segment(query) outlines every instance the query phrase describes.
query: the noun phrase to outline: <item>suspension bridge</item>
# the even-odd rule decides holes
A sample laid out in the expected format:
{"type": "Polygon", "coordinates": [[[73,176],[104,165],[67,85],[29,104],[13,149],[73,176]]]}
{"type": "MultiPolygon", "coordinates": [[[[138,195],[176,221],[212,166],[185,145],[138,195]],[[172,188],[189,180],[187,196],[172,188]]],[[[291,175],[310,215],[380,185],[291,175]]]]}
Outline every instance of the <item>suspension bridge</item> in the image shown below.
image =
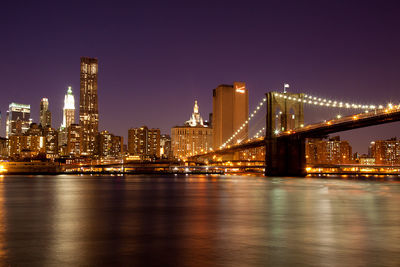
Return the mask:
{"type": "Polygon", "coordinates": [[[365,127],[398,121],[400,120],[400,105],[389,104],[385,105],[360,104],[328,99],[302,93],[289,93],[285,88],[283,92],[268,92],[251,113],[246,121],[222,144],[215,149],[202,154],[195,155],[189,158],[189,161],[204,162],[226,155],[233,157],[239,152],[251,149],[265,148],[265,175],[270,176],[306,176],[306,166],[305,147],[307,138],[322,138],[334,133],[365,127]],[[332,119],[306,125],[304,123],[304,105],[309,105],[337,109],[346,110],[349,115],[339,115],[332,119]],[[258,117],[258,122],[252,123],[259,127],[251,138],[248,137],[247,126],[258,117]]]}

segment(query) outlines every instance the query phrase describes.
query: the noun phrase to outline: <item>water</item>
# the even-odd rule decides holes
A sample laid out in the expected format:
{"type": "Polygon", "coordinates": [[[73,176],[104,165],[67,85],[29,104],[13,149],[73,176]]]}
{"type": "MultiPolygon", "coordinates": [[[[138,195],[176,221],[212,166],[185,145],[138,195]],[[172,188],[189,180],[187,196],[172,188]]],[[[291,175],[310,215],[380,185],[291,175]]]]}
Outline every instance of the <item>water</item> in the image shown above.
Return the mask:
{"type": "Polygon", "coordinates": [[[380,182],[336,179],[325,179],[269,178],[246,176],[206,176],[202,175],[157,177],[145,176],[58,176],[7,176],[0,178],[0,258],[2,265],[23,266],[112,266],[119,265],[142,266],[377,266],[400,266],[400,183],[393,181],[380,182]]]}

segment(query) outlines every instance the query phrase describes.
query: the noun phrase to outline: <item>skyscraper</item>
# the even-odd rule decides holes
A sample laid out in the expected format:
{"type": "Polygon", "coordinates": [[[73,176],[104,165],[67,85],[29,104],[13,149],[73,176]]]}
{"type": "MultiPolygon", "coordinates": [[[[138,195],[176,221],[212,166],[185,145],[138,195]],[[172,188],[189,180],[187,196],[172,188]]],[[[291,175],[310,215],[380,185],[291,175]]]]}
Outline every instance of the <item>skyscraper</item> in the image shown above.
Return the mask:
{"type": "Polygon", "coordinates": [[[63,120],[62,127],[67,128],[72,124],[76,123],[75,122],[75,106],[74,95],[73,95],[71,86],[69,86],[68,89],[67,93],[65,96],[64,101],[63,116],[63,120]]]}
{"type": "Polygon", "coordinates": [[[9,110],[7,111],[6,128],[6,137],[8,138],[13,135],[18,134],[22,134],[26,132],[28,130],[31,123],[30,114],[30,105],[21,104],[15,103],[11,103],[9,106],[9,110]]]}
{"type": "Polygon", "coordinates": [[[49,109],[49,102],[47,98],[42,98],[41,102],[40,103],[40,124],[43,128],[47,126],[50,126],[51,128],[51,113],[49,109]]]}
{"type": "Polygon", "coordinates": [[[80,107],[79,122],[82,127],[82,155],[93,155],[95,151],[96,141],[96,137],[98,133],[98,96],[97,92],[98,68],[98,60],[95,58],[81,57],[80,74],[80,107]]]}
{"type": "MultiPolygon", "coordinates": [[[[213,150],[219,149],[221,145],[231,137],[235,131],[237,131],[248,118],[248,91],[244,82],[234,82],[234,85],[220,85],[215,89],[213,91],[213,113],[212,117],[213,137],[213,150]]],[[[245,140],[248,136],[248,125],[246,125],[238,137],[245,140]]]]}

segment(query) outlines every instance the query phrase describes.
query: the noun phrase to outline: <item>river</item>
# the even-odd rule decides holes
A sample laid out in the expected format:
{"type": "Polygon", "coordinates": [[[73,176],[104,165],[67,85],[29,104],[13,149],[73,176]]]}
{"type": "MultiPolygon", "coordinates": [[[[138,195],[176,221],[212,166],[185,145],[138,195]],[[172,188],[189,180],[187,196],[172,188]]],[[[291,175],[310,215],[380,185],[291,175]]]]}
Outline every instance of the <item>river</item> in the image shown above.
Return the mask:
{"type": "Polygon", "coordinates": [[[137,175],[127,176],[80,176],[68,175],[46,176],[6,176],[0,176],[0,259],[2,265],[21,266],[260,266],[400,266],[400,184],[398,180],[313,178],[270,178],[251,176],[192,175],[166,176],[137,175]]]}

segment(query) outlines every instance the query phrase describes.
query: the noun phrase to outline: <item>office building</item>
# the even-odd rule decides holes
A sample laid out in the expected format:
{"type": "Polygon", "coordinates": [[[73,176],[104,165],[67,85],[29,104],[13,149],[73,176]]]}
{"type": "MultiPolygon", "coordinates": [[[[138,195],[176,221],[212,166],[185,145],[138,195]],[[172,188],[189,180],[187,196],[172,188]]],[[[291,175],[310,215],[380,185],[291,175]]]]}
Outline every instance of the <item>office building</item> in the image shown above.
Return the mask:
{"type": "Polygon", "coordinates": [[[131,156],[139,156],[141,159],[146,160],[160,158],[160,129],[149,129],[147,126],[143,126],[139,128],[133,128],[129,129],[128,134],[128,151],[131,156]]]}
{"type": "MultiPolygon", "coordinates": [[[[248,108],[249,107],[248,100],[248,91],[244,82],[234,82],[233,85],[220,85],[213,90],[213,110],[212,117],[213,139],[213,146],[214,150],[219,149],[243,124],[248,118],[249,113],[248,108]]],[[[242,131],[238,135],[238,137],[243,140],[248,138],[248,125],[246,125],[242,131]]]]}
{"type": "Polygon", "coordinates": [[[95,58],[81,57],[80,76],[80,98],[79,123],[82,128],[82,155],[93,155],[95,151],[96,141],[96,137],[98,133],[98,90],[97,86],[98,76],[98,60],[95,58]]]}
{"type": "Polygon", "coordinates": [[[20,135],[24,133],[28,130],[30,125],[32,121],[30,117],[30,105],[21,104],[15,103],[11,103],[7,112],[6,127],[6,137],[8,138],[13,135],[17,134],[21,134],[20,135]]]}
{"type": "Polygon", "coordinates": [[[171,144],[172,152],[174,157],[181,160],[185,160],[189,157],[198,154],[204,153],[208,151],[212,148],[212,137],[213,129],[204,124],[199,112],[199,108],[196,100],[195,103],[192,115],[188,121],[182,126],[176,126],[171,129],[171,144]]]}
{"type": "Polygon", "coordinates": [[[40,103],[40,124],[42,127],[43,128],[49,126],[51,127],[51,113],[49,109],[49,102],[47,98],[42,98],[41,102],[40,103]]]}

